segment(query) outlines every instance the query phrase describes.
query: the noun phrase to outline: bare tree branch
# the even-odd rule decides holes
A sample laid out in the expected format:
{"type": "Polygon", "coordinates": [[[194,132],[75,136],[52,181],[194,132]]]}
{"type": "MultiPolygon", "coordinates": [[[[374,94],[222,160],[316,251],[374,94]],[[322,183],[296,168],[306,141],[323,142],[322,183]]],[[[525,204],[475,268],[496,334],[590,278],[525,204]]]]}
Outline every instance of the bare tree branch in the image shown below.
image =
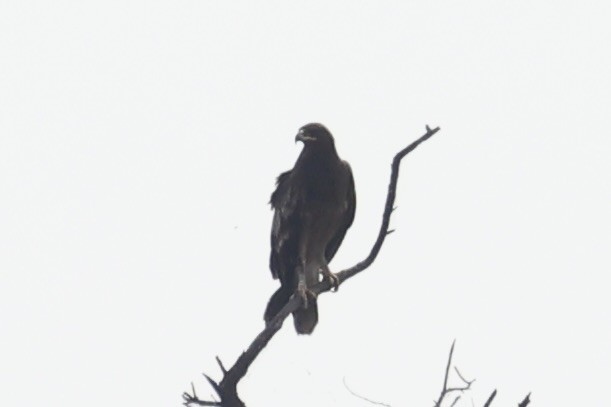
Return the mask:
{"type": "MultiPolygon", "coordinates": [[[[245,375],[249,367],[261,351],[281,327],[283,322],[290,314],[301,306],[301,297],[293,296],[281,310],[267,325],[263,331],[258,334],[246,351],[242,353],[230,370],[226,370],[217,356],[217,361],[223,373],[223,379],[218,383],[209,377],[205,376],[220,398],[220,402],[200,401],[194,392],[193,396],[187,392],[183,393],[184,406],[196,405],[205,406],[240,407],[245,407],[244,403],[240,400],[237,394],[237,384],[245,375]]],[[[343,270],[336,274],[340,284],[370,266],[376,258],[387,235],[394,231],[388,229],[395,199],[400,164],[402,159],[422,143],[439,131],[439,127],[432,129],[427,125],[425,134],[395,155],[391,167],[391,174],[382,222],[377,238],[368,256],[362,261],[350,268],[343,270]]],[[[332,287],[329,279],[325,279],[312,287],[308,287],[310,291],[317,295],[330,291],[332,287]]]]}
{"type": "MultiPolygon", "coordinates": [[[[439,397],[437,401],[435,402],[434,407],[441,407],[442,403],[444,399],[449,393],[458,391],[462,392],[466,390],[469,390],[472,384],[475,380],[468,381],[460,374],[459,370],[455,366],[455,370],[458,376],[465,384],[464,386],[460,387],[452,387],[448,388],[448,380],[450,368],[451,366],[453,353],[455,344],[455,339],[451,346],[444,377],[444,381],[442,389],[439,397]]],[[[460,397],[459,395],[453,402],[451,406],[455,405],[460,397]]]]}
{"type": "MultiPolygon", "coordinates": [[[[391,167],[391,175],[382,223],[377,239],[372,248],[370,253],[367,258],[350,268],[337,273],[340,283],[355,275],[370,266],[376,258],[387,235],[394,232],[394,230],[389,230],[390,217],[395,208],[393,207],[396,195],[396,191],[399,174],[399,169],[401,161],[404,157],[416,148],[423,142],[427,140],[440,130],[439,127],[432,129],[427,125],[425,134],[395,155],[391,167]]],[[[330,290],[330,282],[325,281],[325,291],[330,290]]]]}
{"type": "Polygon", "coordinates": [[[522,402],[519,403],[518,407],[527,407],[530,402],[530,397],[531,393],[529,393],[522,402]]]}
{"type": "Polygon", "coordinates": [[[491,394],[486,402],[483,407],[490,407],[491,404],[497,393],[497,392],[496,388],[491,394]]]}

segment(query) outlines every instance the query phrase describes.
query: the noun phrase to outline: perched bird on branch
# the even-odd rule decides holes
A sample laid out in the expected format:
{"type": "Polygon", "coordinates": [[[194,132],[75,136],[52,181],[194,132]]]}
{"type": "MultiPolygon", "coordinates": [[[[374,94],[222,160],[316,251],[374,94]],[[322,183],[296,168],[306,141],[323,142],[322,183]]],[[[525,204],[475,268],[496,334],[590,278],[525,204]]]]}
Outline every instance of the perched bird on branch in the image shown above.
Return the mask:
{"type": "Polygon", "coordinates": [[[336,253],[353,221],[356,207],[355,187],[351,169],[348,163],[340,159],[336,151],[333,136],[322,124],[313,123],[302,126],[294,140],[304,142],[304,147],[292,170],[280,174],[270,202],[274,212],[271,236],[270,267],[273,277],[280,280],[281,286],[270,298],[263,318],[268,324],[294,294],[302,297],[302,306],[293,315],[296,331],[301,334],[310,334],[318,322],[318,314],[316,297],[308,288],[319,282],[319,274],[330,280],[337,290],[338,278],[330,270],[328,264],[336,253]]]}

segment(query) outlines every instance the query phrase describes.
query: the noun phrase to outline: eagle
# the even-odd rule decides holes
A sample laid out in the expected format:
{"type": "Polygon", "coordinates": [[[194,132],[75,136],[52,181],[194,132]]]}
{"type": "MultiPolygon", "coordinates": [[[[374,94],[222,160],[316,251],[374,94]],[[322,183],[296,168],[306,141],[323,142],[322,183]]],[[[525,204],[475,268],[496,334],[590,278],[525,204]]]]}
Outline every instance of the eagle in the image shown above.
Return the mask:
{"type": "Polygon", "coordinates": [[[264,316],[266,323],[271,321],[294,294],[302,298],[302,306],[293,313],[295,329],[300,334],[311,334],[318,321],[318,314],[316,296],[308,289],[320,281],[318,276],[328,279],[336,290],[339,284],[337,277],[330,270],[328,264],[333,259],[354,219],[356,204],[355,184],[350,166],[338,156],[333,137],[326,127],[318,123],[310,123],[300,128],[294,142],[302,141],[304,146],[292,170],[281,173],[277,178],[276,187],[271,196],[270,204],[274,211],[271,234],[270,268],[273,278],[279,280],[281,285],[269,300],[264,316]]]}

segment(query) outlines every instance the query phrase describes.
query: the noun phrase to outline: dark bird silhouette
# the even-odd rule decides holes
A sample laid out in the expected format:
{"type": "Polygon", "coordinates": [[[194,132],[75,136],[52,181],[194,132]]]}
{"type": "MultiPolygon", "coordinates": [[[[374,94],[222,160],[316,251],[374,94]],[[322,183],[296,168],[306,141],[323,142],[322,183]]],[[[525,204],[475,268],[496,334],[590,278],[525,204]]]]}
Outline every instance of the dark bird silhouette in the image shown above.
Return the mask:
{"type": "Polygon", "coordinates": [[[336,253],[353,221],[356,207],[355,187],[351,169],[348,163],[340,159],[336,151],[333,136],[322,124],[311,123],[301,127],[294,141],[301,141],[305,144],[292,170],[282,173],[277,179],[277,185],[270,202],[274,212],[271,235],[270,269],[274,278],[280,280],[281,286],[270,298],[263,318],[268,324],[294,294],[303,297],[302,306],[293,313],[296,331],[301,334],[311,334],[318,321],[318,314],[316,296],[308,289],[319,282],[319,274],[330,280],[337,290],[338,278],[330,270],[328,264],[336,253]]]}

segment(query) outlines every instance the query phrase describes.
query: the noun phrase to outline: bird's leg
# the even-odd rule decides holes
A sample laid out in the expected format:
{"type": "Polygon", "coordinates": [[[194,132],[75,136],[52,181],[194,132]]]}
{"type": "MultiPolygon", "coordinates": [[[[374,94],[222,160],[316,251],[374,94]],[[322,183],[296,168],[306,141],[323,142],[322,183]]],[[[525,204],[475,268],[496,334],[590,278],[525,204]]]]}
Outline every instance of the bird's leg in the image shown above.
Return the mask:
{"type": "Polygon", "coordinates": [[[297,295],[301,298],[303,307],[306,308],[308,307],[308,293],[306,280],[305,275],[305,261],[302,260],[297,272],[298,276],[298,282],[296,291],[296,295],[297,295]]]}
{"type": "Polygon", "coordinates": [[[338,290],[339,286],[339,280],[337,276],[333,273],[331,271],[327,265],[323,265],[319,270],[319,272],[324,276],[322,277],[329,280],[331,285],[332,291],[336,292],[338,290]]]}
{"type": "Polygon", "coordinates": [[[303,308],[308,308],[309,300],[316,300],[316,295],[312,291],[308,289],[308,286],[305,273],[306,267],[305,261],[301,261],[301,265],[297,267],[297,271],[298,281],[296,290],[295,294],[301,298],[303,308]]]}

